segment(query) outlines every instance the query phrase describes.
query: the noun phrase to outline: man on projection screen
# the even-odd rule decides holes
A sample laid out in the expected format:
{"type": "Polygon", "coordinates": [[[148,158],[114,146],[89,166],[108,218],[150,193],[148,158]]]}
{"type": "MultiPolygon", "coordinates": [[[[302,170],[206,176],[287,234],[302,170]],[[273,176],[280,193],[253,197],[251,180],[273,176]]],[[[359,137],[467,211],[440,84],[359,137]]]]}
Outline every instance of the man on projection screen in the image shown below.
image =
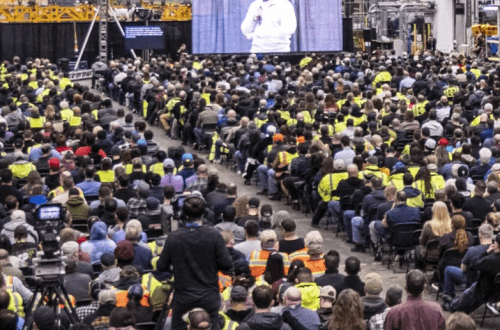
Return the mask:
{"type": "Polygon", "coordinates": [[[293,6],[289,0],[255,0],[249,7],[245,18],[241,25],[241,31],[248,39],[252,41],[251,53],[265,53],[274,52],[278,53],[285,52],[290,52],[290,37],[295,33],[297,26],[297,20],[293,6]]]}

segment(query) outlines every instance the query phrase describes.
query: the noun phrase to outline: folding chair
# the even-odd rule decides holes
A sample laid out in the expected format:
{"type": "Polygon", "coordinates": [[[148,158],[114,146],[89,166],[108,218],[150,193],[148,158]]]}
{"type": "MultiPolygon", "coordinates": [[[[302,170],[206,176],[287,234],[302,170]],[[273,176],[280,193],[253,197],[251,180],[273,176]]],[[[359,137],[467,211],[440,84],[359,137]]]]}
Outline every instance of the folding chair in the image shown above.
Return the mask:
{"type": "Polygon", "coordinates": [[[488,300],[486,304],[484,313],[481,322],[481,327],[483,326],[484,320],[488,311],[492,314],[492,318],[494,318],[500,314],[495,312],[491,310],[492,306],[496,311],[496,304],[500,302],[500,274],[497,274],[494,280],[493,286],[492,293],[488,300]]]}
{"type": "Polygon", "coordinates": [[[433,255],[429,252],[436,251],[440,250],[439,249],[440,238],[436,238],[427,242],[426,247],[426,252],[424,256],[424,260],[423,271],[426,277],[427,286],[430,291],[430,283],[429,278],[427,274],[427,270],[428,266],[431,266],[433,272],[436,271],[440,260],[438,255],[433,255]]]}
{"type": "MultiPolygon", "coordinates": [[[[441,284],[443,280],[444,271],[446,267],[451,266],[460,267],[463,258],[468,249],[466,249],[462,252],[455,248],[452,248],[445,251],[438,265],[438,271],[440,282],[441,284]]],[[[440,291],[442,290],[440,285],[436,295],[436,300],[438,300],[440,291]]]]}
{"type": "MultiPolygon", "coordinates": [[[[393,253],[403,251],[405,256],[419,245],[418,238],[415,241],[415,232],[420,230],[421,226],[419,222],[407,222],[393,225],[390,229],[389,237],[386,241],[389,246],[389,250],[388,269],[390,269],[392,262],[393,257],[393,253]]],[[[409,264],[406,270],[408,271],[409,264]]]]}

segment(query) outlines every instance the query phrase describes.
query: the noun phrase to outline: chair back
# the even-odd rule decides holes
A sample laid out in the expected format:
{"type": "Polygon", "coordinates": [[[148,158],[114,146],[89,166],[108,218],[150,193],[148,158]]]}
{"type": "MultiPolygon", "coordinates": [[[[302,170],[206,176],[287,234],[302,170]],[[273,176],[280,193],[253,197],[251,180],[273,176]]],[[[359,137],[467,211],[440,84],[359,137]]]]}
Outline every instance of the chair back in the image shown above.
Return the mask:
{"type": "Polygon", "coordinates": [[[462,261],[463,258],[468,249],[466,249],[462,252],[455,248],[452,248],[445,251],[442,258],[443,260],[443,269],[448,266],[454,266],[458,267],[461,265],[462,261]]]}
{"type": "Polygon", "coordinates": [[[342,210],[353,210],[354,208],[354,207],[351,202],[351,196],[347,195],[348,196],[343,196],[340,200],[340,205],[342,210]]]}
{"type": "Polygon", "coordinates": [[[431,240],[426,243],[426,253],[424,259],[428,264],[437,264],[439,261],[439,251],[438,253],[440,240],[439,238],[431,240]],[[436,253],[431,253],[432,251],[436,251],[436,253]]]}
{"type": "Polygon", "coordinates": [[[497,274],[495,278],[493,283],[492,294],[489,300],[493,302],[500,302],[500,274],[497,274]]]}
{"type": "Polygon", "coordinates": [[[389,244],[397,248],[409,248],[419,245],[418,238],[415,239],[414,232],[419,231],[421,227],[420,223],[416,222],[408,222],[406,223],[395,224],[391,227],[390,234],[389,244]]]}

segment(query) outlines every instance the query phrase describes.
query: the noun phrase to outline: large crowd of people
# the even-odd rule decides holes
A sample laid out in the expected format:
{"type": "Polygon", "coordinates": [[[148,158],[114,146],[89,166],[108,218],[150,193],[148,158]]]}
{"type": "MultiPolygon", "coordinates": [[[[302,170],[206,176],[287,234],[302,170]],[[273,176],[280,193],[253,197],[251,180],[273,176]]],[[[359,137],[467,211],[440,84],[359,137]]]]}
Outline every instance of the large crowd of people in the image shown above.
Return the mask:
{"type": "Polygon", "coordinates": [[[148,62],[130,59],[94,63],[93,87],[73,82],[48,60],[33,59],[5,61],[0,65],[0,267],[0,329],[22,329],[26,315],[37,329],[148,329],[159,321],[164,329],[354,329],[477,329],[469,314],[480,307],[497,316],[500,266],[500,87],[498,66],[454,54],[427,53],[417,56],[376,53],[372,54],[308,55],[295,65],[276,56],[197,56],[181,53],[178,58],[154,57],[148,62]],[[58,233],[59,255],[65,259],[65,273],[60,280],[70,297],[64,304],[76,307],[76,319],[56,313],[51,296],[30,310],[39,277],[33,271],[44,251],[44,236],[37,231],[38,209],[49,203],[64,206],[64,228],[58,233]],[[374,260],[416,268],[407,272],[405,288],[392,284],[376,272],[360,277],[361,263],[356,254],[371,252],[374,260]],[[317,230],[324,222],[353,245],[351,256],[323,248],[323,236],[336,234],[317,230]],[[297,223],[288,211],[271,207],[267,200],[279,201],[311,216],[311,230],[303,238],[296,234],[297,223]],[[253,197],[238,193],[238,182],[227,182],[219,169],[220,162],[227,162],[241,177],[241,183],[260,186],[253,197]],[[161,145],[154,139],[155,124],[179,144],[161,145]],[[422,299],[426,283],[442,297],[441,304],[422,299]],[[444,310],[453,313],[446,321],[444,310]]]}

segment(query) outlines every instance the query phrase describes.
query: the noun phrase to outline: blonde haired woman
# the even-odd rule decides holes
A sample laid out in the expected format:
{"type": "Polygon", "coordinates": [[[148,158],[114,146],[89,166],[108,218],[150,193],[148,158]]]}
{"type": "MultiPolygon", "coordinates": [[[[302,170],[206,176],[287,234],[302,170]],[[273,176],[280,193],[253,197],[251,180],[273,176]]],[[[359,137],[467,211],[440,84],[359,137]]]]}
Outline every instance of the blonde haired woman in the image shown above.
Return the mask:
{"type": "MultiPolygon", "coordinates": [[[[433,214],[432,219],[424,224],[422,232],[419,239],[420,245],[416,248],[415,255],[415,264],[416,268],[423,269],[423,263],[426,253],[426,246],[429,241],[439,238],[452,231],[451,224],[451,220],[447,206],[444,202],[438,201],[434,203],[432,208],[433,214]]],[[[434,251],[429,251],[429,256],[437,258],[439,257],[439,250],[437,249],[434,251]]]]}

